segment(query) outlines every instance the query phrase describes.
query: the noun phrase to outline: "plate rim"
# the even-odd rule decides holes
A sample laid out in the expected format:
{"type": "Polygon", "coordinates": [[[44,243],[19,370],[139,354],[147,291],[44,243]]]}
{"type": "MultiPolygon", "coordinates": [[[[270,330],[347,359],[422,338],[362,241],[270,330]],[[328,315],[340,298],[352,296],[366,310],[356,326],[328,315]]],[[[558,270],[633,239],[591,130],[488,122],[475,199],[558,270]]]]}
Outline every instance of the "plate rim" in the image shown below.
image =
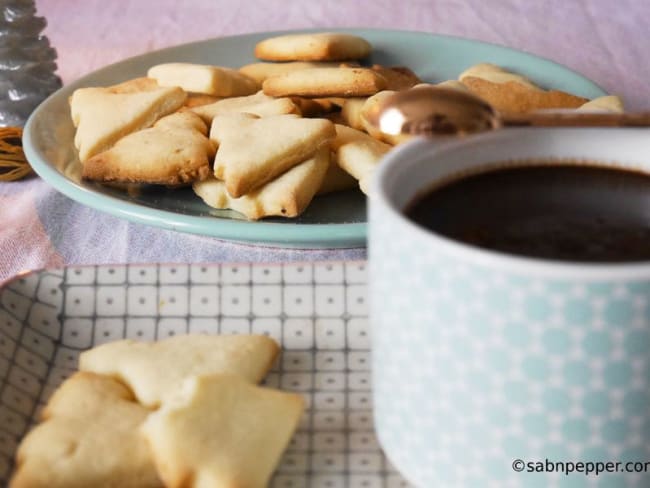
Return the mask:
{"type": "Polygon", "coordinates": [[[119,65],[137,62],[152,55],[163,55],[169,51],[180,49],[192,50],[202,45],[226,39],[232,40],[245,39],[255,36],[272,36],[296,33],[323,32],[344,32],[361,35],[365,32],[395,35],[417,35],[474,46],[487,46],[502,52],[529,58],[536,63],[541,63],[559,69],[579,79],[586,89],[606,94],[603,88],[579,72],[545,57],[522,50],[498,44],[458,36],[438,34],[425,31],[355,27],[351,28],[315,28],[254,32],[210,38],[175,45],[143,53],[117,61],[86,74],[80,78],[63,86],[41,103],[28,118],[23,131],[23,147],[26,157],[36,173],[57,191],[77,202],[104,213],[133,222],[165,229],[241,243],[271,247],[307,249],[357,248],[366,246],[367,222],[331,223],[287,223],[239,220],[215,217],[211,222],[204,216],[194,216],[151,207],[117,198],[111,195],[96,192],[71,180],[53,166],[34,144],[37,125],[52,103],[69,94],[75,89],[86,85],[88,79],[113,70],[119,65]]]}

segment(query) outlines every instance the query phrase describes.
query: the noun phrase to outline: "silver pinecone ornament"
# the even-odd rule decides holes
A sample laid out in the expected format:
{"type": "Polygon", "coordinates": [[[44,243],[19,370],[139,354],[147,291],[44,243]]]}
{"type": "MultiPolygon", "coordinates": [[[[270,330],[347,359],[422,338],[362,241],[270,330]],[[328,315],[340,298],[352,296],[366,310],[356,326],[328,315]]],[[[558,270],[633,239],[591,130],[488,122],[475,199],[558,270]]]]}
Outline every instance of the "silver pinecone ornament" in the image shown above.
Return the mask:
{"type": "Polygon", "coordinates": [[[33,0],[0,0],[0,127],[22,127],[30,114],[42,100],[61,86],[61,81],[56,74],[56,51],[51,47],[47,38],[41,34],[46,25],[45,19],[36,15],[36,8],[33,0]]]}

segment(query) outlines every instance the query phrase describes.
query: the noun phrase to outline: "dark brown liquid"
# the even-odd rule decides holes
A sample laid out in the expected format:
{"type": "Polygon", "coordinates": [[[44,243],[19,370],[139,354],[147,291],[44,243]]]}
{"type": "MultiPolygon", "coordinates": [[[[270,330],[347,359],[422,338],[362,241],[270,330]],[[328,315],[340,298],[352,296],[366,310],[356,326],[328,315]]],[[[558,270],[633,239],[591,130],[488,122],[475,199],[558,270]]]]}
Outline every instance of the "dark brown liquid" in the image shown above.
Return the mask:
{"type": "Polygon", "coordinates": [[[418,224],[444,236],[486,249],[525,256],[558,260],[589,262],[611,262],[650,261],[650,176],[639,172],[602,167],[577,165],[533,166],[498,169],[462,178],[437,188],[411,204],[405,213],[418,224]]]}

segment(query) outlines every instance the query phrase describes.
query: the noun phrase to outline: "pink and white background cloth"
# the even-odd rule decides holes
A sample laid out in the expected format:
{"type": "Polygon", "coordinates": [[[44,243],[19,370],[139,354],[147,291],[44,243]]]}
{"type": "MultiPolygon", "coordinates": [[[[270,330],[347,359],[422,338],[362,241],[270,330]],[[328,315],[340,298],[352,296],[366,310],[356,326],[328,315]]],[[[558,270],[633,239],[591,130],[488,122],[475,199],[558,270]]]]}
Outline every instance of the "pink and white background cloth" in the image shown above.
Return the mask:
{"type": "MultiPolygon", "coordinates": [[[[505,45],[549,58],[580,72],[595,81],[609,92],[622,96],[629,110],[650,109],[650,3],[646,0],[550,0],[539,2],[524,0],[305,0],[113,0],[36,0],[38,13],[49,21],[45,33],[58,52],[59,74],[65,84],[105,65],[151,50],[207,38],[269,30],[340,27],[367,27],[412,30],[460,36],[505,45]]],[[[271,262],[360,259],[365,257],[365,249],[329,250],[287,250],[237,244],[130,223],[80,205],[61,195],[38,177],[24,181],[0,184],[0,281],[23,270],[67,264],[174,262],[271,262]]]]}

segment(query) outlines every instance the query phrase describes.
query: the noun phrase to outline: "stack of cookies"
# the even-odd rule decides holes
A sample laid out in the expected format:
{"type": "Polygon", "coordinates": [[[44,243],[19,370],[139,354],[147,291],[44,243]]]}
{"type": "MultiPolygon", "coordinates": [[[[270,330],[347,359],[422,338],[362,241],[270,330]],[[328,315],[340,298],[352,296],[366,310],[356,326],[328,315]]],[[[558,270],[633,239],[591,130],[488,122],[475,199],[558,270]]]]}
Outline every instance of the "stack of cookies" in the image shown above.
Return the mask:
{"type": "MultiPolygon", "coordinates": [[[[374,168],[391,147],[406,140],[405,136],[391,136],[380,132],[368,122],[368,113],[396,91],[414,88],[423,83],[408,67],[364,66],[360,63],[372,53],[371,45],[360,37],[339,33],[314,33],[279,36],[258,42],[253,53],[262,61],[234,69],[224,67],[183,63],[169,63],[150,67],[147,76],[110,87],[78,89],[71,98],[72,119],[77,129],[75,141],[86,180],[175,186],[192,184],[195,193],[213,208],[236,210],[252,221],[270,216],[295,217],[301,214],[316,195],[355,188],[368,194],[374,168]]],[[[524,77],[486,62],[466,69],[459,78],[438,84],[475,93],[503,112],[520,113],[543,109],[623,110],[618,97],[606,97],[592,101],[560,91],[542,89],[524,77]]]]}
{"type": "Polygon", "coordinates": [[[191,335],[174,337],[154,343],[140,343],[128,340],[109,343],[83,353],[80,358],[79,372],[66,380],[52,396],[42,413],[42,422],[27,434],[17,451],[15,472],[10,484],[12,488],[79,488],[102,487],[140,488],[221,487],[262,488],[266,486],[301,417],[304,407],[303,396],[257,386],[271,367],[279,351],[278,343],[265,336],[220,336],[191,335]]]}

